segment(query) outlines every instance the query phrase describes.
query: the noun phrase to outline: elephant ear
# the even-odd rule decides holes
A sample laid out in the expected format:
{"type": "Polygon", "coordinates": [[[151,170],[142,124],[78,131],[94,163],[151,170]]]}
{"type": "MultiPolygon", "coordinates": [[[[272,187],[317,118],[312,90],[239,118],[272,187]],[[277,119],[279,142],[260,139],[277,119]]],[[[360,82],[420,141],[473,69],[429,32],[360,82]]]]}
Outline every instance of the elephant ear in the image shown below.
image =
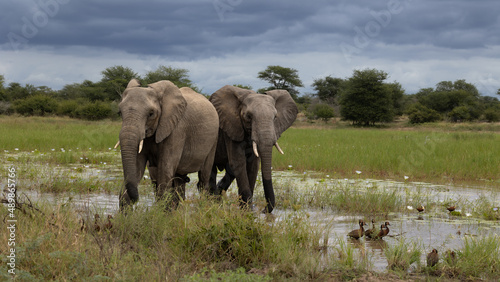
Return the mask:
{"type": "Polygon", "coordinates": [[[180,91],[178,87],[171,82],[163,79],[162,81],[147,85],[157,93],[161,109],[161,115],[160,115],[156,132],[156,143],[159,143],[169,136],[177,125],[183,114],[187,106],[187,102],[180,91]]]}
{"type": "Polygon", "coordinates": [[[126,97],[127,93],[127,91],[126,90],[132,88],[141,86],[140,85],[140,83],[138,79],[134,78],[135,79],[131,79],[127,85],[126,89],[125,90],[121,95],[122,99],[122,100],[126,97]]]}
{"type": "Polygon", "coordinates": [[[135,79],[131,79],[127,86],[127,88],[139,87],[140,85],[140,81],[138,79],[134,78],[135,79]]]}
{"type": "Polygon", "coordinates": [[[226,85],[211,95],[210,100],[218,112],[219,118],[219,126],[233,141],[243,141],[244,137],[244,130],[240,115],[242,101],[249,95],[256,93],[252,91],[233,86],[226,85]]]}
{"type": "Polygon", "coordinates": [[[266,92],[266,95],[273,97],[276,101],[275,105],[277,112],[277,116],[275,122],[275,127],[277,138],[279,138],[284,131],[292,125],[296,118],[298,113],[298,109],[295,102],[287,90],[272,90],[266,92]]]}

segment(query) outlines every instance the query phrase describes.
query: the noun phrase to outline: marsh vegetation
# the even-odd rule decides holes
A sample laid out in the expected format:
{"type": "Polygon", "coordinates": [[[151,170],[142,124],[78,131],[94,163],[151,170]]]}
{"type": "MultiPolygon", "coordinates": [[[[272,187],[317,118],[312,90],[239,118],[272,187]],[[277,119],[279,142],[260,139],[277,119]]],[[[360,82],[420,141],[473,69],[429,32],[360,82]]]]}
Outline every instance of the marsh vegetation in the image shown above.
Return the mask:
{"type": "MultiPolygon", "coordinates": [[[[58,118],[31,118],[1,117],[0,135],[11,137],[0,140],[1,160],[5,168],[12,165],[17,167],[19,203],[26,203],[16,211],[18,222],[17,236],[18,280],[77,280],[87,277],[96,280],[177,280],[198,281],[206,279],[219,279],[253,281],[286,280],[316,280],[364,278],[396,280],[410,278],[439,277],[461,279],[497,279],[500,270],[499,189],[499,132],[484,130],[479,131],[419,127],[408,130],[394,129],[333,128],[320,129],[293,127],[284,133],[279,142],[286,155],[274,155],[275,188],[278,206],[271,216],[239,210],[236,189],[233,185],[222,201],[217,201],[196,191],[194,178],[189,185],[187,198],[176,210],[166,213],[160,204],[144,201],[126,216],[118,212],[117,194],[122,184],[121,162],[118,150],[111,148],[116,144],[120,122],[89,122],[58,118]],[[382,240],[351,240],[346,237],[347,232],[355,228],[360,217],[369,222],[373,218],[378,222],[391,221],[391,233],[382,240]],[[440,259],[437,266],[426,267],[425,257],[433,248],[439,249],[440,259]],[[96,194],[116,200],[112,205],[102,205],[91,197],[96,194]],[[113,215],[111,228],[104,228],[109,213],[113,215]],[[422,214],[415,210],[418,205],[426,206],[422,214]],[[445,209],[452,205],[456,205],[456,214],[445,209]],[[27,194],[35,208],[30,207],[23,193],[27,194]],[[454,260],[447,256],[448,251],[456,253],[454,260]],[[95,213],[101,215],[96,223],[95,213]],[[93,200],[78,201],[86,197],[93,200]]],[[[257,212],[265,205],[261,183],[257,184],[254,202],[257,212]]],[[[149,180],[141,181],[141,189],[152,192],[149,180]]],[[[1,276],[7,278],[5,259],[2,257],[1,276]]],[[[0,239],[6,243],[9,234],[2,229],[0,239]]],[[[3,219],[7,213],[7,206],[1,205],[0,213],[3,219]]]]}

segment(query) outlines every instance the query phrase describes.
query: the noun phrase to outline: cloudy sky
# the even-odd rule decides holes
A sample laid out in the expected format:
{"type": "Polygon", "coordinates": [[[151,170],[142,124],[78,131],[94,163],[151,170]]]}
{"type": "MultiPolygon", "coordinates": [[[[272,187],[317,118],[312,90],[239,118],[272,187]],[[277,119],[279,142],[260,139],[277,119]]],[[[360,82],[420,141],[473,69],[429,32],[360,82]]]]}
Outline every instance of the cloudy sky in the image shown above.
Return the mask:
{"type": "Polygon", "coordinates": [[[300,93],[312,93],[311,83],[316,79],[328,76],[347,78],[356,69],[374,68],[387,71],[390,81],[400,82],[409,94],[444,80],[465,79],[476,86],[483,95],[493,96],[500,87],[500,2],[496,0],[358,0],[329,1],[325,0],[298,1],[282,0],[2,0],[0,4],[0,74],[4,75],[7,83],[16,82],[48,86],[58,90],[67,84],[88,80],[97,81],[101,79],[101,71],[110,66],[121,65],[129,67],[141,75],[162,65],[188,69],[192,81],[208,95],[226,84],[242,84],[254,86],[254,90],[268,85],[257,78],[257,73],[270,65],[279,65],[296,69],[305,86],[300,93]]]}

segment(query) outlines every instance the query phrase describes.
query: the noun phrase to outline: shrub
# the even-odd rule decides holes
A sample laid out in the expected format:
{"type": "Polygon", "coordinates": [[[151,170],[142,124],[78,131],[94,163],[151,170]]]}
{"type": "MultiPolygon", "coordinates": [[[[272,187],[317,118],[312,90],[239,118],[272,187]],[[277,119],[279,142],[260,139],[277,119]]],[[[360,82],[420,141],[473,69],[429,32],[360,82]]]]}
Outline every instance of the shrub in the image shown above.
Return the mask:
{"type": "Polygon", "coordinates": [[[330,105],[319,103],[321,104],[315,104],[310,106],[306,115],[307,115],[308,119],[321,119],[325,122],[326,122],[331,118],[335,117],[335,112],[333,107],[329,106],[330,105]]]}
{"type": "Polygon", "coordinates": [[[32,115],[43,116],[47,114],[55,113],[57,111],[58,105],[57,101],[55,99],[43,94],[39,94],[20,100],[16,100],[14,103],[14,110],[21,115],[30,116],[32,115]]]}
{"type": "Polygon", "coordinates": [[[77,110],[80,104],[80,102],[76,100],[66,100],[61,102],[60,103],[57,112],[58,115],[68,116],[69,117],[73,117],[71,118],[77,117],[77,110]]]}
{"type": "Polygon", "coordinates": [[[112,111],[111,106],[109,103],[98,101],[94,101],[96,102],[91,102],[83,105],[79,107],[76,111],[78,117],[83,119],[92,120],[97,120],[104,119],[110,117],[111,117],[112,111]]]}
{"type": "Polygon", "coordinates": [[[458,106],[448,113],[448,116],[452,122],[456,122],[467,121],[471,120],[471,115],[468,107],[464,106],[458,106]]]}
{"type": "Polygon", "coordinates": [[[500,107],[495,107],[497,108],[491,107],[484,111],[484,118],[489,122],[499,122],[500,120],[500,107]]]}
{"type": "Polygon", "coordinates": [[[419,103],[418,103],[411,105],[407,111],[410,123],[417,124],[417,123],[434,122],[440,120],[440,114],[436,111],[425,106],[419,103]]]}

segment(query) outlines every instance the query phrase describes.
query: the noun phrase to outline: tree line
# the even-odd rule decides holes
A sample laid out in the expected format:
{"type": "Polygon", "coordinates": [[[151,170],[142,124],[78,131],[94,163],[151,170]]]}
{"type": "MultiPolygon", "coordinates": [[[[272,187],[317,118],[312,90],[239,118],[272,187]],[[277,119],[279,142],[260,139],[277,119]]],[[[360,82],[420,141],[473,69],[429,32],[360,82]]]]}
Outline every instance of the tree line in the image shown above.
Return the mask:
{"type": "MultiPolygon", "coordinates": [[[[274,89],[285,89],[289,91],[301,110],[310,121],[320,119],[326,121],[334,117],[340,117],[357,125],[369,125],[394,121],[398,117],[407,116],[410,123],[423,123],[443,120],[452,122],[473,121],[481,121],[496,122],[500,121],[500,102],[496,97],[482,96],[474,85],[463,80],[439,82],[434,88],[423,88],[414,94],[407,94],[399,82],[387,82],[388,74],[382,70],[372,69],[354,70],[351,77],[343,78],[328,76],[314,80],[311,86],[315,92],[299,95],[299,88],[304,86],[296,69],[279,66],[269,66],[264,70],[258,73],[256,77],[269,83],[268,87],[256,90],[260,93],[274,89]]],[[[107,67],[101,73],[102,77],[100,81],[94,82],[86,79],[82,82],[65,85],[61,90],[53,90],[46,86],[22,85],[14,81],[6,86],[4,76],[0,74],[0,114],[40,115],[57,115],[90,120],[96,120],[108,118],[117,118],[118,106],[122,94],[131,78],[138,78],[143,86],[161,80],[170,80],[179,87],[189,86],[199,93],[200,89],[190,80],[188,69],[160,66],[155,70],[150,71],[141,76],[128,67],[120,66],[107,67]]],[[[253,89],[250,85],[238,84],[239,87],[253,89]]]]}

